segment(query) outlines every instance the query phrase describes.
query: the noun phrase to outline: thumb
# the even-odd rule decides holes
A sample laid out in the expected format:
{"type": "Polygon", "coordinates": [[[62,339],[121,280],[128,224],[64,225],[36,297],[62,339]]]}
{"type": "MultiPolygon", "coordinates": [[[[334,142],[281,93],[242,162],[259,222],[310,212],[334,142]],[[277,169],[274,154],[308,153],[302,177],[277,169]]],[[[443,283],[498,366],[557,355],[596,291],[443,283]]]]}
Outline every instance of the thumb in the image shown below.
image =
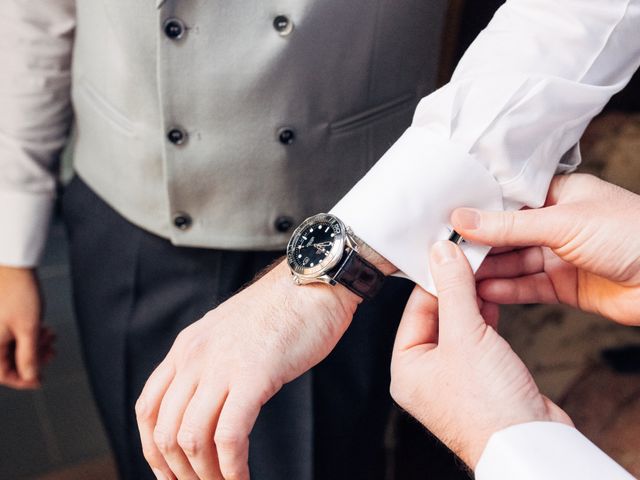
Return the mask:
{"type": "Polygon", "coordinates": [[[420,345],[437,344],[438,332],[438,304],[437,299],[417,285],[413,291],[407,303],[399,326],[397,332],[393,350],[395,355],[420,345]]]}
{"type": "Polygon", "coordinates": [[[454,339],[462,338],[484,326],[485,322],[479,311],[476,293],[475,281],[472,270],[465,256],[457,245],[448,241],[442,241],[435,244],[431,252],[431,269],[438,295],[439,315],[439,339],[441,344],[454,339]]]}
{"type": "Polygon", "coordinates": [[[566,209],[561,206],[551,206],[546,208],[515,211],[483,211],[474,209],[462,208],[457,209],[452,213],[451,221],[454,229],[466,239],[479,243],[495,247],[510,246],[547,246],[553,248],[561,247],[569,227],[575,224],[575,218],[571,219],[566,209]]]}

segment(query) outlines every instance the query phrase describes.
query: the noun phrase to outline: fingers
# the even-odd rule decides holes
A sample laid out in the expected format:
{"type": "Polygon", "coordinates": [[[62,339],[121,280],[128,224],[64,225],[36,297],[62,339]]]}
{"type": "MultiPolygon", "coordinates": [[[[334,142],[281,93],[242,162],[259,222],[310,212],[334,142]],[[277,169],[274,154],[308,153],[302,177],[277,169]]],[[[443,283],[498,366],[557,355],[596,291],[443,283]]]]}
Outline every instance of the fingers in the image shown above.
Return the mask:
{"type": "Polygon", "coordinates": [[[6,328],[2,328],[0,332],[0,384],[16,389],[31,389],[37,387],[37,381],[25,381],[19,374],[16,365],[16,344],[13,333],[6,328]]]}
{"type": "Polygon", "coordinates": [[[13,356],[13,349],[12,345],[13,339],[13,335],[7,329],[3,328],[0,331],[0,382],[8,386],[12,386],[10,382],[17,377],[14,367],[13,356]]]}
{"type": "Polygon", "coordinates": [[[571,217],[570,213],[566,208],[556,206],[547,208],[515,211],[483,211],[465,208],[457,209],[453,212],[451,219],[453,226],[464,238],[479,243],[496,247],[513,246],[548,246],[552,248],[557,248],[561,246],[569,228],[575,224],[576,219],[571,217]]]}
{"type": "Polygon", "coordinates": [[[516,250],[505,253],[488,256],[484,261],[476,273],[476,282],[488,278],[510,278],[542,272],[544,269],[544,256],[541,247],[531,247],[526,249],[516,250]]]}
{"type": "Polygon", "coordinates": [[[16,347],[15,358],[17,371],[23,381],[38,384],[39,363],[38,362],[38,334],[40,330],[39,325],[36,324],[32,326],[26,326],[16,331],[16,347]]]}
{"type": "Polygon", "coordinates": [[[262,405],[259,396],[255,396],[255,392],[261,390],[257,388],[231,388],[219,418],[214,437],[218,454],[220,469],[225,480],[249,480],[248,456],[249,452],[249,435],[254,425],[262,405]]]}
{"type": "Polygon", "coordinates": [[[440,326],[439,327],[439,339],[441,344],[449,340],[462,338],[485,326],[484,320],[480,314],[476,297],[476,283],[471,267],[459,247],[448,241],[443,241],[435,244],[431,252],[431,269],[438,296],[440,326]]]}
{"type": "Polygon", "coordinates": [[[199,478],[210,480],[222,479],[214,438],[214,434],[221,410],[228,393],[226,386],[217,388],[210,385],[205,386],[201,383],[196,390],[183,417],[177,439],[179,444],[199,478]]]}
{"type": "Polygon", "coordinates": [[[437,343],[438,331],[438,303],[436,298],[418,286],[414,289],[407,303],[399,326],[397,332],[394,347],[394,355],[401,352],[411,349],[419,345],[432,345],[437,343]]]}
{"type": "Polygon", "coordinates": [[[192,467],[186,455],[178,443],[178,433],[184,413],[196,389],[196,385],[192,379],[185,375],[175,376],[163,397],[153,433],[153,439],[155,444],[173,473],[181,480],[197,480],[197,476],[192,467]]]}
{"type": "Polygon", "coordinates": [[[535,274],[512,279],[494,279],[484,280],[478,283],[478,294],[484,299],[490,302],[501,304],[558,303],[559,301],[553,284],[546,273],[537,273],[535,274]]]}
{"type": "Polygon", "coordinates": [[[174,478],[172,473],[162,454],[156,445],[153,436],[159,409],[161,401],[173,378],[175,373],[173,367],[166,361],[159,365],[148,379],[135,407],[137,420],[142,446],[144,457],[154,471],[159,471],[168,479],[174,478]]]}

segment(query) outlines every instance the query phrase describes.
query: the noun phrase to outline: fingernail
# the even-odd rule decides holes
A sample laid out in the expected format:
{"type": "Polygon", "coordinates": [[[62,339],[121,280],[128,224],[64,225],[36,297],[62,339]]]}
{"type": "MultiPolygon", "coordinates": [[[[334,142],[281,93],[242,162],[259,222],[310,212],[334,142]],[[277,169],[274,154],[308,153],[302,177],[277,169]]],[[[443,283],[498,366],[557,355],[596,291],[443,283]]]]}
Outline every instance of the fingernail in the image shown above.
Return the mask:
{"type": "Polygon", "coordinates": [[[475,209],[462,208],[454,210],[452,218],[454,224],[459,228],[467,230],[474,230],[480,228],[481,218],[481,214],[475,209]]]}
{"type": "Polygon", "coordinates": [[[152,469],[153,472],[157,479],[158,480],[168,480],[168,478],[164,473],[157,469],[152,469]]]}
{"type": "Polygon", "coordinates": [[[458,247],[449,241],[439,241],[433,246],[432,251],[432,255],[436,263],[440,265],[447,263],[456,259],[458,254],[458,247]]]}

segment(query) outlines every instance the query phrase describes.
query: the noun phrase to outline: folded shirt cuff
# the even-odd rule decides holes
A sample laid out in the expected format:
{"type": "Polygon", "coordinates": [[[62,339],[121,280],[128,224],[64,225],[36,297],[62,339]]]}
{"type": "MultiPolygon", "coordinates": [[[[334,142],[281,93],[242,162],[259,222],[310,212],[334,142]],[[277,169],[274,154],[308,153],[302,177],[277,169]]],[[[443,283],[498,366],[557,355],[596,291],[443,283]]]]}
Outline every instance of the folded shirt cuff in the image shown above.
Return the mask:
{"type": "Polygon", "coordinates": [[[39,263],[44,247],[47,233],[53,211],[54,199],[52,195],[44,194],[31,194],[19,192],[0,191],[0,225],[2,225],[2,235],[0,235],[0,265],[15,267],[35,267],[39,263]]]}
{"type": "MultiPolygon", "coordinates": [[[[432,245],[439,240],[447,239],[451,233],[449,218],[454,209],[462,206],[490,210],[503,210],[502,190],[492,175],[477,161],[461,147],[426,128],[412,126],[330,212],[348,224],[355,233],[374,249],[397,267],[401,276],[406,276],[434,295],[435,290],[429,267],[429,252],[432,245]]],[[[461,246],[475,271],[481,264],[490,248],[464,242],[461,246]]]]}
{"type": "Polygon", "coordinates": [[[531,422],[510,427],[496,433],[491,437],[476,467],[476,480],[564,480],[569,479],[592,480],[629,480],[634,478],[585,437],[576,429],[564,424],[553,422],[531,422]]]}

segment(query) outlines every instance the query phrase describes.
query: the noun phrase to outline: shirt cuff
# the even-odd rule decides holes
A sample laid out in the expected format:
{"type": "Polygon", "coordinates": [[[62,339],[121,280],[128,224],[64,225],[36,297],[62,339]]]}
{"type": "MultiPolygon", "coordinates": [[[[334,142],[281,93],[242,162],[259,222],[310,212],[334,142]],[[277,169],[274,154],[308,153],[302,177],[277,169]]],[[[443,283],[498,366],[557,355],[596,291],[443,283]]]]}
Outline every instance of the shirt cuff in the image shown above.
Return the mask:
{"type": "Polygon", "coordinates": [[[30,194],[19,192],[0,191],[0,225],[3,225],[3,233],[0,237],[0,265],[15,267],[31,268],[37,266],[43,251],[47,233],[52,214],[54,202],[53,196],[45,194],[30,194]]]}
{"type": "Polygon", "coordinates": [[[573,478],[583,480],[628,480],[634,478],[585,437],[575,428],[557,422],[531,422],[510,427],[494,434],[490,439],[476,467],[476,480],[564,480],[573,478]]]}
{"type": "MultiPolygon", "coordinates": [[[[461,147],[425,128],[411,126],[394,145],[331,211],[369,245],[398,268],[402,276],[406,276],[434,295],[435,290],[429,267],[429,250],[435,242],[448,238],[451,232],[449,221],[450,214],[456,208],[464,206],[488,210],[502,210],[502,190],[494,178],[486,169],[461,147]]],[[[475,272],[481,264],[490,247],[465,243],[461,246],[475,272]]]]}

